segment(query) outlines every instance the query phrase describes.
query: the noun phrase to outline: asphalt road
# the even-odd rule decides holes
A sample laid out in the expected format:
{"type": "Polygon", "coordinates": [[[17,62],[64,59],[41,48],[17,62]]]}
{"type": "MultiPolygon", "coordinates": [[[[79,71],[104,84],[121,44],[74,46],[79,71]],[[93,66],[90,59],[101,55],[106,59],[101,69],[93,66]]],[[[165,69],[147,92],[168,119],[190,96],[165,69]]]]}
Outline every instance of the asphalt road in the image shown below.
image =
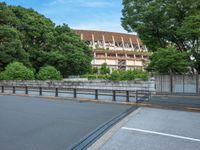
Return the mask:
{"type": "Polygon", "coordinates": [[[152,104],[156,104],[158,105],[160,104],[164,106],[166,105],[167,106],[172,106],[177,107],[175,106],[183,107],[187,107],[200,108],[200,97],[198,96],[199,97],[191,96],[183,96],[167,95],[159,95],[155,96],[152,96],[151,100],[148,102],[152,104]]]}
{"type": "MultiPolygon", "coordinates": [[[[147,108],[139,108],[139,111],[136,113],[132,113],[129,121],[122,126],[107,142],[102,144],[101,148],[97,149],[106,150],[200,150],[200,113],[194,112],[180,111],[159,109],[147,108]]],[[[97,142],[101,144],[100,140],[104,138],[104,136],[97,142]]]]}
{"type": "Polygon", "coordinates": [[[71,145],[75,143],[90,132],[100,125],[129,108],[129,106],[122,105],[106,104],[86,103],[82,103],[64,100],[53,100],[30,97],[6,96],[0,96],[0,150],[64,150],[71,145]]]}

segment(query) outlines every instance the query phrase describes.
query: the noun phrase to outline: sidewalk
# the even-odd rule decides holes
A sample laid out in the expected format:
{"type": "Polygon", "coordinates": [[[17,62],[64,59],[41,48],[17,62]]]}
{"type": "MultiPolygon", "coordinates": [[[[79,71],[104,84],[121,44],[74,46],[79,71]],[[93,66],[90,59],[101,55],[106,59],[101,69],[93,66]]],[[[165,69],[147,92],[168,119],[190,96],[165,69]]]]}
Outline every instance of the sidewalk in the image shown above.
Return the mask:
{"type": "Polygon", "coordinates": [[[169,110],[149,108],[140,108],[134,112],[117,124],[88,149],[93,150],[99,149],[104,150],[132,150],[130,149],[139,150],[186,150],[190,149],[195,150],[200,150],[200,112],[192,112],[169,110]]]}

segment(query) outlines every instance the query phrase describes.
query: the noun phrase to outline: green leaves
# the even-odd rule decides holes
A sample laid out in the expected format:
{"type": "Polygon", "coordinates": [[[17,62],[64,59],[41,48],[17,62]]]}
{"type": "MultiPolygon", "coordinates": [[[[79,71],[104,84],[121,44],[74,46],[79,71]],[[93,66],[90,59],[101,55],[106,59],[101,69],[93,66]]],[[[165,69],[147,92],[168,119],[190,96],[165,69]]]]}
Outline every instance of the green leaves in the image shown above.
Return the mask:
{"type": "Polygon", "coordinates": [[[110,72],[110,70],[106,63],[104,63],[101,65],[100,72],[102,74],[109,74],[110,72]]]}
{"type": "Polygon", "coordinates": [[[14,62],[12,63],[11,63],[6,67],[4,72],[0,74],[1,76],[0,78],[4,80],[32,80],[34,79],[34,75],[33,71],[22,64],[23,63],[18,62],[14,62]]]}
{"type": "Polygon", "coordinates": [[[80,39],[78,35],[65,24],[61,26],[57,26],[49,19],[38,13],[32,9],[28,9],[18,6],[9,6],[4,3],[0,3],[0,70],[4,70],[6,65],[13,61],[18,61],[22,62],[26,65],[34,68],[38,72],[41,67],[48,65],[54,66],[58,70],[60,71],[64,78],[70,75],[79,75],[87,73],[91,70],[92,50],[80,39]]]}
{"type": "Polygon", "coordinates": [[[42,80],[60,80],[62,78],[60,72],[56,70],[56,68],[52,66],[45,66],[47,67],[42,67],[38,73],[37,78],[37,79],[42,80]]]}
{"type": "Polygon", "coordinates": [[[200,74],[200,63],[197,63],[199,58],[200,50],[199,42],[200,40],[200,5],[199,1],[193,0],[187,1],[189,0],[129,0],[123,0],[123,5],[124,7],[122,11],[123,16],[121,20],[122,20],[122,26],[128,31],[136,31],[140,37],[147,46],[151,51],[156,51],[160,48],[166,48],[171,45],[176,47],[177,51],[185,52],[192,51],[193,53],[188,57],[194,57],[195,64],[195,68],[200,74]]]}
{"type": "Polygon", "coordinates": [[[167,73],[176,73],[181,74],[189,71],[189,67],[193,64],[192,63],[187,61],[188,59],[188,57],[186,53],[182,52],[178,52],[176,49],[172,48],[169,48],[165,49],[159,49],[155,52],[154,53],[151,57],[151,61],[148,67],[147,66],[147,70],[156,72],[164,74],[167,73]]]}
{"type": "Polygon", "coordinates": [[[28,64],[28,53],[23,49],[21,40],[20,39],[20,34],[16,29],[6,26],[2,25],[1,27],[0,25],[0,70],[4,70],[2,69],[9,63],[13,61],[20,61],[25,63],[28,64]]]}

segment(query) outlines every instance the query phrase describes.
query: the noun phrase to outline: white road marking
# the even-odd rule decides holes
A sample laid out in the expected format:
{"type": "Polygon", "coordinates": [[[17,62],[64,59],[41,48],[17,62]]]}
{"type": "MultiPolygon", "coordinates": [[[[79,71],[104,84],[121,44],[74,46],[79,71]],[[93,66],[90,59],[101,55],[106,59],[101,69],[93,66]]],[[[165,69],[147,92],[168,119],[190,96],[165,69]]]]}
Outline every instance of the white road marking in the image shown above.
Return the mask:
{"type": "Polygon", "coordinates": [[[188,137],[177,135],[170,134],[159,132],[152,131],[148,130],[146,130],[135,128],[122,127],[121,129],[134,131],[147,133],[160,135],[165,136],[177,138],[182,139],[194,141],[200,142],[200,139],[199,139],[188,137]]]}

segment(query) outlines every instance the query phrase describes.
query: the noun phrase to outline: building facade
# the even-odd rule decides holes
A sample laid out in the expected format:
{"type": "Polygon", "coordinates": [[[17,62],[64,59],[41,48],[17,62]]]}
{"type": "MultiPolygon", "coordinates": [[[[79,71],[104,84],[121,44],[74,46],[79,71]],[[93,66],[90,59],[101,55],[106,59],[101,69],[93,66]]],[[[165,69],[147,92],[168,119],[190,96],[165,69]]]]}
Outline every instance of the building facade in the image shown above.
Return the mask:
{"type": "Polygon", "coordinates": [[[93,50],[94,59],[92,61],[92,66],[95,67],[100,68],[103,63],[106,63],[112,72],[114,70],[121,70],[140,69],[144,69],[145,65],[149,63],[149,58],[150,54],[147,49],[146,47],[139,38],[138,36],[131,34],[120,33],[110,32],[101,31],[81,30],[75,30],[78,35],[80,35],[81,39],[87,43],[93,50]]]}

